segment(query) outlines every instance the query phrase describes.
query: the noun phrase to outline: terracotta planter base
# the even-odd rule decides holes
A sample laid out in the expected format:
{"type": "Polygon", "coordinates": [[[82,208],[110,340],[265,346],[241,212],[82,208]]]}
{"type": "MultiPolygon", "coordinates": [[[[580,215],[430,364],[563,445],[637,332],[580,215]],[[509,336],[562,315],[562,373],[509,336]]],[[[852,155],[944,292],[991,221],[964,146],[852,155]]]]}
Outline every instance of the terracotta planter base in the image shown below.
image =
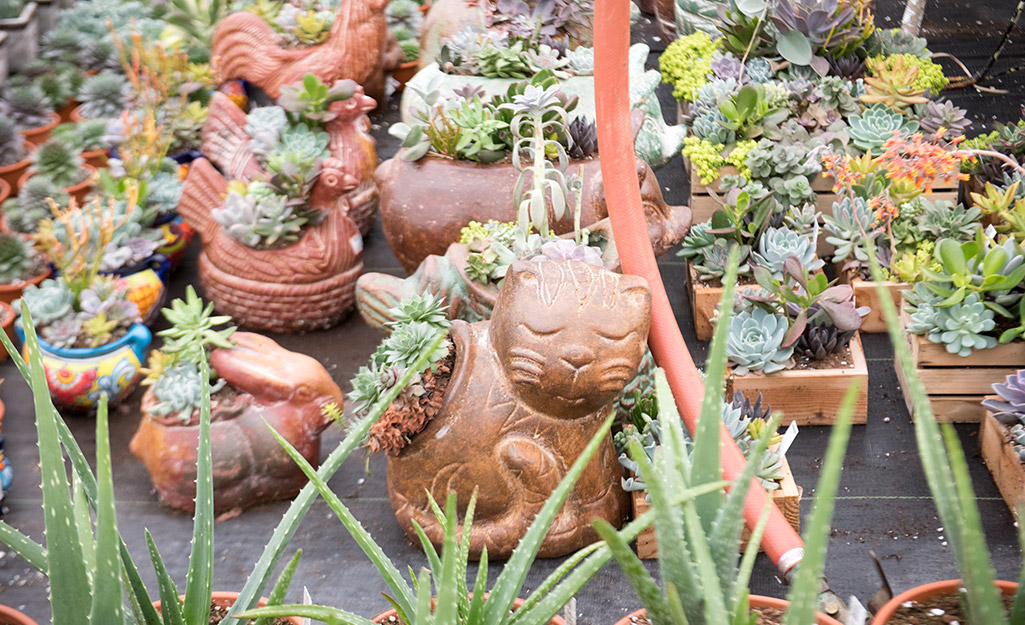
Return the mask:
{"type": "MultiPolygon", "coordinates": [[[[945,580],[922,585],[908,590],[894,597],[881,607],[875,615],[872,625],[886,625],[903,604],[910,601],[923,602],[942,594],[951,594],[956,593],[962,584],[961,580],[945,580]]],[[[1018,584],[1013,582],[997,580],[995,584],[1004,595],[1013,594],[1017,588],[1018,584]]]]}
{"type": "MultiPolygon", "coordinates": [[[[757,595],[750,595],[749,598],[751,610],[756,610],[760,608],[768,608],[785,611],[789,605],[788,601],[772,597],[757,595]]],[[[647,621],[646,610],[642,609],[636,611],[617,621],[615,625],[636,625],[640,620],[647,621]]],[[[825,614],[818,612],[816,614],[816,625],[841,625],[840,622],[825,614]]]]}
{"type": "MultiPolygon", "coordinates": [[[[215,591],[211,593],[211,606],[219,608],[230,608],[238,598],[238,592],[215,591]]],[[[284,620],[294,625],[303,625],[303,619],[298,617],[289,617],[284,620]]],[[[256,607],[264,607],[267,602],[267,598],[260,598],[256,607]]],[[[160,612],[161,603],[159,600],[152,603],[156,609],[160,612]]],[[[184,600],[184,595],[179,596],[184,600]]]]}
{"type": "Polygon", "coordinates": [[[338,323],[350,313],[355,302],[355,284],[363,268],[362,262],[340,274],[309,283],[260,282],[224,272],[212,263],[205,251],[199,257],[200,281],[207,298],[214,302],[218,311],[231,316],[235,321],[246,328],[276,332],[303,332],[329,328],[338,323]]]}
{"type": "MultiPolygon", "coordinates": [[[[21,186],[21,178],[31,164],[30,158],[27,155],[26,158],[19,162],[4,166],[0,166],[0,178],[11,187],[10,196],[15,198],[18,194],[21,186]]],[[[35,146],[26,140],[24,144],[30,154],[35,148],[35,146]]]]}
{"type": "Polygon", "coordinates": [[[40,127],[27,129],[19,131],[22,136],[24,136],[27,142],[34,146],[38,146],[47,141],[50,137],[52,131],[61,121],[60,116],[56,113],[52,113],[52,118],[50,123],[40,127]]]}

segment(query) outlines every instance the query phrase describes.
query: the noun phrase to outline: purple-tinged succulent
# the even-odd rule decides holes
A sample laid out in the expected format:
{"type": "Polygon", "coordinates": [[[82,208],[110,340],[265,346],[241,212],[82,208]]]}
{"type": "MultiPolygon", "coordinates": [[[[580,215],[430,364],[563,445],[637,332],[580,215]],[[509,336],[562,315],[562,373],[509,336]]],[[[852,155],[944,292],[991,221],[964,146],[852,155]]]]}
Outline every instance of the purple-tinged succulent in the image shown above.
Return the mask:
{"type": "Polygon", "coordinates": [[[575,260],[600,267],[604,266],[601,256],[601,252],[598,248],[585,245],[578,245],[573,239],[559,239],[544,243],[541,247],[540,254],[532,260],[575,260]]]}
{"type": "Polygon", "coordinates": [[[741,72],[742,64],[737,58],[732,55],[715,52],[710,63],[711,70],[718,78],[723,80],[730,79],[739,80],[741,72]]]}
{"type": "Polygon", "coordinates": [[[82,328],[81,321],[75,316],[69,316],[58,320],[43,327],[40,331],[43,339],[47,341],[51,346],[58,348],[70,348],[74,347],[82,328]]]}
{"type": "Polygon", "coordinates": [[[1005,415],[1012,415],[1021,420],[1025,415],[1025,370],[1020,370],[1014,374],[1008,375],[1004,383],[996,383],[991,386],[1001,399],[987,399],[982,402],[984,407],[998,416],[1005,415]]]}

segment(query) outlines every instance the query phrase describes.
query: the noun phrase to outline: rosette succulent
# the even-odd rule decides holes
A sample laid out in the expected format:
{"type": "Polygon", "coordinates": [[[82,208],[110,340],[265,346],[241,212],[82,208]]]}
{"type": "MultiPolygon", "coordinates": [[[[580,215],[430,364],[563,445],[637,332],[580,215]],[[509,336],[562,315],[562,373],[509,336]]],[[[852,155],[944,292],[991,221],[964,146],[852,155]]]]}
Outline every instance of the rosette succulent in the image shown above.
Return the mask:
{"type": "Polygon", "coordinates": [[[291,241],[297,239],[302,227],[307,222],[306,218],[295,214],[286,197],[269,194],[255,195],[251,193],[243,195],[236,191],[230,191],[222,207],[211,211],[212,216],[224,228],[226,233],[249,247],[258,247],[262,245],[274,245],[278,240],[291,241]]]}
{"type": "Polygon", "coordinates": [[[922,58],[929,58],[932,54],[927,48],[927,43],[926,39],[918,37],[899,28],[876,30],[874,34],[873,48],[878,48],[879,52],[886,55],[901,54],[910,54],[922,58]]]}
{"type": "MultiPolygon", "coordinates": [[[[197,364],[191,361],[181,360],[163,370],[152,386],[153,394],[158,401],[150,408],[150,412],[159,416],[175,414],[181,422],[188,423],[201,404],[203,380],[197,364]]],[[[223,378],[211,382],[210,393],[214,394],[227,384],[223,378]]]]}
{"type": "Polygon", "coordinates": [[[739,375],[745,375],[752,372],[761,371],[768,374],[784,369],[790,360],[793,353],[793,347],[783,348],[782,343],[790,324],[784,316],[772,313],[757,307],[746,310],[742,310],[732,318],[727,341],[726,353],[729,360],[734,365],[733,372],[739,375]]]}
{"type": "Polygon", "coordinates": [[[754,263],[767,269],[776,280],[783,281],[784,265],[787,258],[792,255],[797,257],[801,265],[811,272],[818,270],[824,265],[823,260],[815,258],[816,250],[814,238],[803,236],[786,227],[768,228],[759,241],[758,250],[751,253],[754,263]]]}
{"type": "Polygon", "coordinates": [[[13,120],[4,116],[0,116],[0,166],[10,165],[24,160],[28,154],[28,151],[24,144],[24,137],[17,132],[18,128],[15,124],[13,120]]]}
{"type": "Polygon", "coordinates": [[[49,324],[73,312],[74,294],[62,280],[46,279],[38,285],[30,285],[25,288],[20,299],[14,305],[15,311],[20,310],[20,302],[23,301],[27,304],[35,324],[49,324]]]}
{"type": "MultiPolygon", "coordinates": [[[[728,239],[721,239],[717,238],[711,245],[701,250],[701,260],[695,259],[693,265],[694,269],[700,280],[705,281],[722,278],[725,273],[728,263],[730,253],[731,243],[728,239]]],[[[738,275],[751,275],[751,269],[747,261],[751,247],[744,245],[738,248],[739,260],[738,275]]]]}
{"type": "Polygon", "coordinates": [[[0,284],[10,285],[16,283],[24,278],[32,263],[33,253],[31,245],[18,235],[6,233],[0,233],[0,284]]]}
{"type": "Polygon", "coordinates": [[[593,48],[583,46],[579,46],[568,53],[569,65],[575,75],[582,76],[594,74],[594,53],[593,48]]]}
{"type": "Polygon", "coordinates": [[[920,116],[921,122],[921,130],[930,138],[939,138],[940,129],[944,129],[946,137],[953,138],[964,136],[972,122],[966,117],[967,111],[955,105],[949,100],[930,101],[925,105],[920,116]]]}
{"type": "Polygon", "coordinates": [[[283,132],[288,126],[288,120],[284,110],[281,106],[255,107],[248,113],[244,130],[251,140],[250,148],[253,154],[264,156],[274,151],[283,132]]]}
{"type": "Polygon", "coordinates": [[[62,188],[70,187],[82,181],[85,177],[87,172],[83,167],[84,162],[80,155],[65,143],[55,140],[50,140],[37,148],[36,152],[32,156],[32,164],[29,169],[38,177],[43,178],[62,188]]]}
{"type": "Polygon", "coordinates": [[[977,294],[971,293],[962,302],[946,307],[935,307],[935,328],[928,333],[927,338],[931,341],[944,344],[949,353],[965,357],[971,354],[972,349],[989,349],[997,346],[997,339],[984,333],[994,330],[996,326],[995,313],[987,307],[977,294]]]}
{"type": "Polygon", "coordinates": [[[102,72],[93,76],[86,78],[79,90],[77,98],[82,103],[79,109],[80,114],[87,119],[118,117],[127,106],[132,92],[131,86],[126,78],[118,73],[110,72],[102,72]]]}
{"type": "Polygon", "coordinates": [[[698,115],[693,119],[691,130],[694,136],[714,144],[728,145],[736,141],[736,133],[726,128],[723,124],[728,121],[724,115],[717,110],[711,110],[703,114],[698,115]]]}
{"type": "Polygon", "coordinates": [[[795,354],[816,361],[823,360],[831,354],[840,352],[847,346],[854,335],[856,331],[840,331],[835,326],[828,324],[808,324],[795,345],[795,354]]]}
{"type": "Polygon", "coordinates": [[[835,247],[834,260],[849,260],[868,261],[868,256],[863,246],[866,233],[872,232],[874,217],[865,200],[858,197],[852,198],[844,196],[839,202],[833,202],[832,214],[824,216],[824,226],[827,233],[826,242],[835,247]]]}
{"type": "Polygon", "coordinates": [[[310,128],[304,124],[299,124],[285,129],[281,134],[278,142],[273,151],[266,155],[266,164],[269,169],[280,171],[285,167],[285,163],[292,163],[296,165],[309,164],[329,157],[330,153],[328,149],[330,138],[326,132],[310,128]]]}
{"type": "Polygon", "coordinates": [[[873,151],[878,152],[882,145],[896,133],[903,134],[914,133],[919,127],[918,122],[909,119],[900,113],[883,104],[877,104],[868,108],[860,115],[851,116],[848,120],[849,127],[848,132],[852,144],[863,152],[873,151]]]}
{"type": "Polygon", "coordinates": [[[28,179],[17,197],[9,199],[3,203],[3,216],[8,226],[12,231],[25,234],[34,233],[42,220],[52,217],[52,212],[49,201],[51,199],[60,206],[66,206],[68,202],[68,195],[59,187],[51,181],[34,175],[28,179]]]}
{"type": "Polygon", "coordinates": [[[45,94],[38,86],[32,85],[7,88],[0,100],[0,119],[6,118],[13,122],[18,130],[42,127],[52,121],[53,110],[45,94]]]}

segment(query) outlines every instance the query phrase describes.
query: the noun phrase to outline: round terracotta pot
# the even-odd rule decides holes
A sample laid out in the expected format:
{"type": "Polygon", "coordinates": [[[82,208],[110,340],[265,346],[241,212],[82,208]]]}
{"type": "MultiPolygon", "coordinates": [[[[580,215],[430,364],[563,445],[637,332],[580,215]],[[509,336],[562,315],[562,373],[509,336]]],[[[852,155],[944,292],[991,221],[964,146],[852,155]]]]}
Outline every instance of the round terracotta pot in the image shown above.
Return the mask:
{"type": "Polygon", "coordinates": [[[0,622],[6,623],[10,625],[38,625],[37,621],[32,619],[23,613],[11,607],[0,605],[0,622]]]}
{"type": "MultiPolygon", "coordinates": [[[[14,326],[17,316],[14,309],[9,303],[0,301],[0,326],[2,326],[3,330],[13,343],[15,335],[14,326]]],[[[9,355],[5,347],[0,343],[0,361],[7,359],[9,355]]],[[[0,408],[0,422],[1,424],[3,415],[2,408],[0,408]]],[[[4,615],[0,610],[0,618],[4,615]]],[[[0,622],[3,622],[1,618],[0,622]]]]}
{"type": "MultiPolygon", "coordinates": [[[[329,401],[342,405],[343,395],[323,366],[311,357],[286,350],[268,337],[237,331],[232,337],[235,348],[214,350],[210,358],[210,365],[226,383],[239,393],[230,402],[223,400],[216,405],[212,413],[211,434],[215,513],[219,515],[268,501],[293,498],[307,482],[306,476],[271,434],[268,425],[272,426],[316,467],[320,459],[320,434],[329,423],[320,410],[329,401]]],[[[157,401],[150,386],[141,401],[142,418],[129,448],[145,465],[162,502],[172,507],[192,513],[195,508],[196,451],[199,439],[199,423],[183,425],[176,414],[157,416],[152,409],[157,401]]]]}
{"type": "MultiPolygon", "coordinates": [[[[912,588],[894,597],[884,604],[875,615],[871,625],[886,625],[901,606],[906,602],[911,601],[922,602],[939,595],[957,593],[962,584],[962,580],[956,579],[933,582],[912,588]]],[[[1015,582],[996,580],[995,584],[1004,595],[1014,594],[1018,586],[1015,582]]]]}
{"type": "MultiPolygon", "coordinates": [[[[373,617],[371,620],[377,623],[382,623],[387,619],[398,617],[397,611],[393,609],[390,609],[379,614],[373,617]]],[[[556,614],[549,622],[549,625],[565,625],[564,619],[556,614]]],[[[519,597],[514,600],[513,609],[514,611],[522,606],[525,601],[519,597]]],[[[435,603],[435,599],[432,599],[432,607],[435,603]]],[[[472,593],[468,593],[471,598],[472,598],[472,593]]]]}
{"type": "Polygon", "coordinates": [[[34,146],[38,146],[47,141],[50,137],[52,131],[61,121],[60,116],[56,113],[52,113],[50,122],[45,125],[40,127],[21,130],[19,132],[28,142],[34,146]]]}
{"type": "Polygon", "coordinates": [[[16,300],[21,297],[22,293],[27,286],[32,285],[37,285],[52,274],[48,268],[44,273],[24,281],[19,285],[0,284],[0,303],[11,304],[16,300]]]}
{"type": "Polygon", "coordinates": [[[81,113],[81,104],[77,105],[70,111],[68,116],[70,121],[76,123],[80,123],[87,119],[83,117],[81,113]]]}
{"type": "MultiPolygon", "coordinates": [[[[218,607],[228,607],[233,606],[238,597],[238,592],[212,591],[211,596],[211,604],[218,607]]],[[[297,617],[287,617],[286,620],[294,625],[302,625],[304,619],[297,617]]],[[[268,601],[267,598],[260,598],[256,607],[264,607],[268,601]]],[[[161,601],[153,601],[153,606],[159,611],[161,608],[161,601]]],[[[178,596],[184,601],[184,595],[178,596]]],[[[27,622],[35,624],[32,620],[27,622]]],[[[0,612],[1,617],[3,612],[0,612]]]]}
{"type": "Polygon", "coordinates": [[[108,160],[108,150],[104,149],[95,150],[82,152],[80,155],[83,159],[86,165],[88,165],[98,169],[106,167],[108,160]]]}
{"type": "Polygon", "coordinates": [[[72,98],[69,98],[66,104],[56,111],[60,117],[63,124],[64,123],[74,121],[72,117],[72,112],[81,104],[72,98]]]}
{"type": "MultiPolygon", "coordinates": [[[[65,192],[76,200],[80,206],[93,189],[97,168],[88,164],[83,164],[83,167],[89,172],[83,181],[71,186],[64,188],[65,192]]],[[[19,188],[25,185],[27,182],[35,173],[26,170],[19,179],[19,188]]]]}
{"type": "Polygon", "coordinates": [[[0,166],[0,179],[7,183],[10,187],[10,196],[13,197],[17,196],[21,185],[20,181],[22,176],[31,164],[30,153],[35,150],[35,145],[30,143],[26,140],[24,144],[28,151],[26,158],[21,161],[5,166],[0,166]]]}
{"type": "Polygon", "coordinates": [[[390,75],[400,84],[396,88],[396,93],[404,89],[406,83],[415,75],[419,68],[419,61],[415,60],[402,63],[390,75]]]}
{"type": "MultiPolygon", "coordinates": [[[[749,600],[751,609],[764,608],[772,608],[780,610],[785,610],[789,607],[789,602],[785,600],[772,597],[757,595],[750,595],[749,600]]],[[[632,625],[632,620],[635,618],[646,616],[646,610],[640,609],[617,621],[615,625],[632,625]]],[[[818,612],[816,614],[816,625],[841,625],[840,622],[825,614],[818,612]]]]}
{"type": "Polygon", "coordinates": [[[2,178],[0,178],[0,205],[2,205],[4,201],[10,197],[12,189],[11,184],[2,178]]]}

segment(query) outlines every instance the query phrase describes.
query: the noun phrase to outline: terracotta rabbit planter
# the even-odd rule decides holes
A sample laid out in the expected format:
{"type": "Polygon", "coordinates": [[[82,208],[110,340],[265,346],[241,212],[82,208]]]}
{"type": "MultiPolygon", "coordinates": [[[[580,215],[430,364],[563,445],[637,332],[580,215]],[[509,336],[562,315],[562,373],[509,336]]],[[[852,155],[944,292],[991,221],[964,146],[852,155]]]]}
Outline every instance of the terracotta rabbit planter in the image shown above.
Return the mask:
{"type": "MultiPolygon", "coordinates": [[[[469,551],[477,556],[485,546],[491,559],[508,557],[549,495],[604,421],[616,397],[635,374],[644,353],[649,324],[650,296],[646,281],[576,261],[547,260],[540,262],[517,261],[510,268],[490,320],[472,324],[454,320],[450,333],[456,356],[446,385],[429,391],[443,393],[437,414],[397,452],[390,448],[387,477],[389,496],[401,527],[415,540],[414,520],[437,545],[443,533],[428,502],[427,491],[437,499],[454,490],[464,509],[477,485],[486,484],[478,493],[469,551]]],[[[607,437],[577,482],[539,550],[540,557],[558,557],[597,540],[591,520],[599,517],[619,526],[629,505],[619,485],[620,472],[611,438],[607,437]]]]}
{"type": "MultiPolygon", "coordinates": [[[[375,176],[381,195],[381,221],[388,244],[407,272],[413,272],[428,255],[445,255],[449,245],[459,240],[461,229],[471,221],[485,223],[490,220],[505,222],[515,221],[518,216],[512,193],[519,174],[511,163],[488,165],[429,156],[412,163],[395,157],[379,165],[375,176]]],[[[601,174],[600,159],[570,162],[568,172],[575,174],[583,167],[583,198],[581,210],[581,225],[587,227],[608,216],[601,174]]],[[[635,159],[646,213],[661,215],[664,222],[672,225],[667,230],[685,233],[690,221],[688,209],[667,207],[654,174],[644,160],[635,159]]],[[[556,221],[553,214],[549,214],[552,229],[559,234],[572,232],[574,226],[572,213],[568,210],[563,219],[556,221]]]]}
{"type": "MultiPolygon", "coordinates": [[[[294,497],[306,482],[306,477],[269,432],[268,423],[316,466],[320,461],[320,433],[329,424],[320,409],[330,401],[342,405],[342,393],[321,364],[308,356],[288,351],[269,338],[245,332],[236,332],[232,338],[238,344],[232,349],[218,349],[211,354],[210,365],[237,393],[214,407],[211,428],[215,513],[221,514],[267,501],[294,497]]],[[[161,500],[170,507],[194,512],[196,460],[199,430],[198,422],[183,424],[177,415],[156,416],[150,410],[157,401],[150,389],[142,399],[142,420],[129,448],[146,466],[161,500]]]]}

